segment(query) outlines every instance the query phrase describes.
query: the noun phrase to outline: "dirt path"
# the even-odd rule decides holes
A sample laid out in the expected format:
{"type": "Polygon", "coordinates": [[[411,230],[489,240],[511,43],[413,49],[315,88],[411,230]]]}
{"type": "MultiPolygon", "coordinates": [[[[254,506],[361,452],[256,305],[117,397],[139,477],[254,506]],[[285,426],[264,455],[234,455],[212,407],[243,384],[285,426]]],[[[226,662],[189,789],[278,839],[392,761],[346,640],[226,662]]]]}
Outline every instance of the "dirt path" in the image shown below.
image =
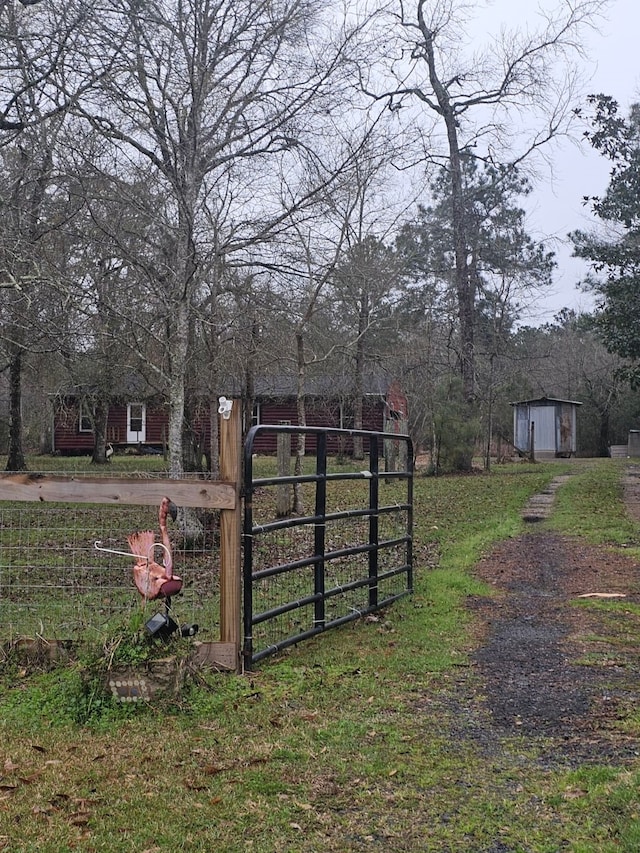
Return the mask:
{"type": "MultiPolygon", "coordinates": [[[[620,723],[640,702],[640,650],[637,642],[640,620],[624,603],[640,604],[640,568],[636,561],[607,549],[594,547],[552,533],[540,525],[533,525],[523,536],[499,544],[476,568],[481,577],[496,588],[497,596],[470,601],[481,627],[474,662],[482,687],[487,715],[495,737],[516,733],[549,738],[551,759],[565,763],[593,761],[624,762],[640,755],[640,743],[626,735],[620,723]],[[585,606],[579,606],[578,596],[591,596],[582,600],[585,606]]],[[[637,512],[640,521],[640,470],[630,469],[625,488],[630,513],[637,512]]],[[[555,487],[539,500],[534,500],[524,513],[543,518],[551,509],[555,487]]]]}

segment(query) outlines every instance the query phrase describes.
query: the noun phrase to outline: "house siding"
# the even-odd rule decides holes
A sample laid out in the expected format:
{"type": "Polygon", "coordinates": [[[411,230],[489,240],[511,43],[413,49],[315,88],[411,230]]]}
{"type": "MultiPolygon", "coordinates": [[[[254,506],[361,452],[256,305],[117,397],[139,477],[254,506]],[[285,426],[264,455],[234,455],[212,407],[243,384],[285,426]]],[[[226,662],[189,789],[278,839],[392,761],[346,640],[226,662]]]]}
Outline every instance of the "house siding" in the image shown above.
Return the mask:
{"type": "MultiPolygon", "coordinates": [[[[54,413],[53,450],[64,455],[91,454],[95,445],[93,432],[81,432],[79,428],[79,402],[67,399],[63,406],[56,407],[54,413]]],[[[112,405],[109,410],[106,433],[106,441],[118,447],[127,447],[127,404],[112,405]]],[[[168,411],[162,407],[147,405],[146,414],[146,433],[145,444],[161,446],[165,439],[168,421],[168,411]]]]}
{"type": "MultiPolygon", "coordinates": [[[[54,408],[53,444],[55,452],[68,455],[92,453],[94,446],[93,432],[79,432],[79,401],[70,398],[54,408]]],[[[381,396],[366,397],[363,403],[363,430],[383,431],[391,414],[402,423],[406,423],[407,400],[397,385],[387,400],[381,396]]],[[[336,399],[306,398],[306,420],[308,426],[322,426],[332,428],[351,425],[341,423],[341,412],[340,401],[336,399]]],[[[295,397],[256,399],[260,406],[260,423],[271,425],[286,423],[298,425],[297,408],[295,397]]],[[[146,436],[144,444],[161,448],[166,441],[168,426],[168,407],[148,403],[146,410],[146,436]]],[[[127,404],[115,404],[110,407],[107,425],[107,441],[117,447],[136,446],[127,444],[127,404]]],[[[203,406],[194,416],[192,428],[201,446],[207,447],[210,440],[209,406],[203,406]]],[[[258,436],[255,447],[256,453],[275,453],[277,440],[274,434],[264,433],[258,436]]],[[[306,451],[314,454],[316,447],[315,436],[309,434],[306,441],[306,451]]],[[[350,440],[341,452],[350,453],[352,448],[350,440]]],[[[337,439],[328,452],[338,452],[337,439]]]]}
{"type": "MultiPolygon", "coordinates": [[[[318,427],[339,428],[344,425],[340,423],[340,405],[337,401],[315,400],[306,400],[305,413],[307,426],[318,427]]],[[[266,425],[275,425],[283,423],[298,424],[296,400],[284,400],[280,401],[260,401],[260,423],[266,425]]],[[[380,431],[384,430],[385,404],[384,400],[365,400],[363,406],[363,430],[380,431]]],[[[262,433],[257,436],[254,445],[254,452],[258,453],[271,454],[276,452],[277,438],[274,433],[262,433]]],[[[352,442],[348,440],[345,447],[339,448],[337,436],[329,437],[328,452],[333,454],[340,451],[347,454],[352,452],[352,442]]],[[[316,452],[316,436],[310,433],[305,440],[305,451],[312,454],[316,452]]],[[[297,449],[296,437],[292,435],[292,452],[295,453],[297,449]]],[[[365,444],[365,452],[369,448],[365,444]]]]}

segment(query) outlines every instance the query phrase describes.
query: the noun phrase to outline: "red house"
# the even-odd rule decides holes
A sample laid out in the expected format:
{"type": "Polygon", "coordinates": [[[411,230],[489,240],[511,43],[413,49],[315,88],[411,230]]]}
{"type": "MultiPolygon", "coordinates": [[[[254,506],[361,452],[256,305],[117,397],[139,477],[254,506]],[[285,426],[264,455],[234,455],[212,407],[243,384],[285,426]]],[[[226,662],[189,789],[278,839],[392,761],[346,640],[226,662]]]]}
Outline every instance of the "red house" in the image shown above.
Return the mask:
{"type": "MultiPolygon", "coordinates": [[[[107,424],[107,441],[116,449],[136,448],[144,450],[162,450],[166,445],[168,430],[168,405],[156,397],[145,398],[137,393],[131,399],[110,405],[107,424]]],[[[71,394],[56,400],[53,418],[52,451],[64,455],[92,454],[94,446],[90,397],[79,394],[71,394]]],[[[321,378],[308,381],[305,399],[306,417],[308,426],[324,426],[338,428],[352,428],[354,423],[352,398],[346,391],[346,379],[321,378]]],[[[368,377],[363,398],[363,430],[407,432],[407,400],[398,382],[368,377]]],[[[286,379],[264,380],[258,383],[254,400],[252,424],[246,424],[245,429],[255,424],[298,424],[294,380],[286,379]]],[[[205,448],[208,444],[210,431],[209,420],[209,406],[207,401],[195,417],[192,427],[196,440],[205,448]]],[[[271,453],[275,451],[276,437],[265,433],[260,437],[255,448],[257,452],[271,453]]],[[[223,392],[229,399],[240,396],[228,390],[223,392]]],[[[309,452],[314,452],[314,444],[311,440],[307,445],[309,452]]]]}
{"type": "MultiPolygon", "coordinates": [[[[137,398],[124,403],[118,403],[110,405],[107,426],[107,442],[117,449],[146,447],[160,449],[166,444],[167,435],[168,411],[166,405],[149,400],[137,398]]],[[[92,454],[94,446],[93,424],[89,398],[70,395],[54,404],[52,439],[52,451],[64,455],[92,454]]]]}

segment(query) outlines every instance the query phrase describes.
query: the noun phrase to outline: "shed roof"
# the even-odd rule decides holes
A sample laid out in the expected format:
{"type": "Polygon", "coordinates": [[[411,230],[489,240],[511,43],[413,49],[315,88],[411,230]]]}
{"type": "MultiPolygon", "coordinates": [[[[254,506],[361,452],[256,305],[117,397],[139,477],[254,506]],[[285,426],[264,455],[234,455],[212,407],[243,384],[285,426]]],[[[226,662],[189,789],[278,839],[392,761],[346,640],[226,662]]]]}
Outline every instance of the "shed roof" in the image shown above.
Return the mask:
{"type": "Polygon", "coordinates": [[[571,400],[542,396],[544,397],[513,402],[509,404],[513,406],[539,404],[557,404],[555,403],[568,404],[578,406],[582,405],[582,402],[571,400]]]}

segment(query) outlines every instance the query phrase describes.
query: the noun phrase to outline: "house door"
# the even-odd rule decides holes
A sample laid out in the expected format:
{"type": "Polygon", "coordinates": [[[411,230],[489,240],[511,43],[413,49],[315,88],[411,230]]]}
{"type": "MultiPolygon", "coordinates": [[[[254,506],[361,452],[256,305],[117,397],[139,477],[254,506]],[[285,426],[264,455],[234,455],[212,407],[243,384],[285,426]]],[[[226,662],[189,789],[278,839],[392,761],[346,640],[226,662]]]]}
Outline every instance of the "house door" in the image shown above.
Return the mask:
{"type": "Polygon", "coordinates": [[[141,403],[129,403],[127,407],[127,443],[142,443],[146,441],[146,406],[141,403]]]}

